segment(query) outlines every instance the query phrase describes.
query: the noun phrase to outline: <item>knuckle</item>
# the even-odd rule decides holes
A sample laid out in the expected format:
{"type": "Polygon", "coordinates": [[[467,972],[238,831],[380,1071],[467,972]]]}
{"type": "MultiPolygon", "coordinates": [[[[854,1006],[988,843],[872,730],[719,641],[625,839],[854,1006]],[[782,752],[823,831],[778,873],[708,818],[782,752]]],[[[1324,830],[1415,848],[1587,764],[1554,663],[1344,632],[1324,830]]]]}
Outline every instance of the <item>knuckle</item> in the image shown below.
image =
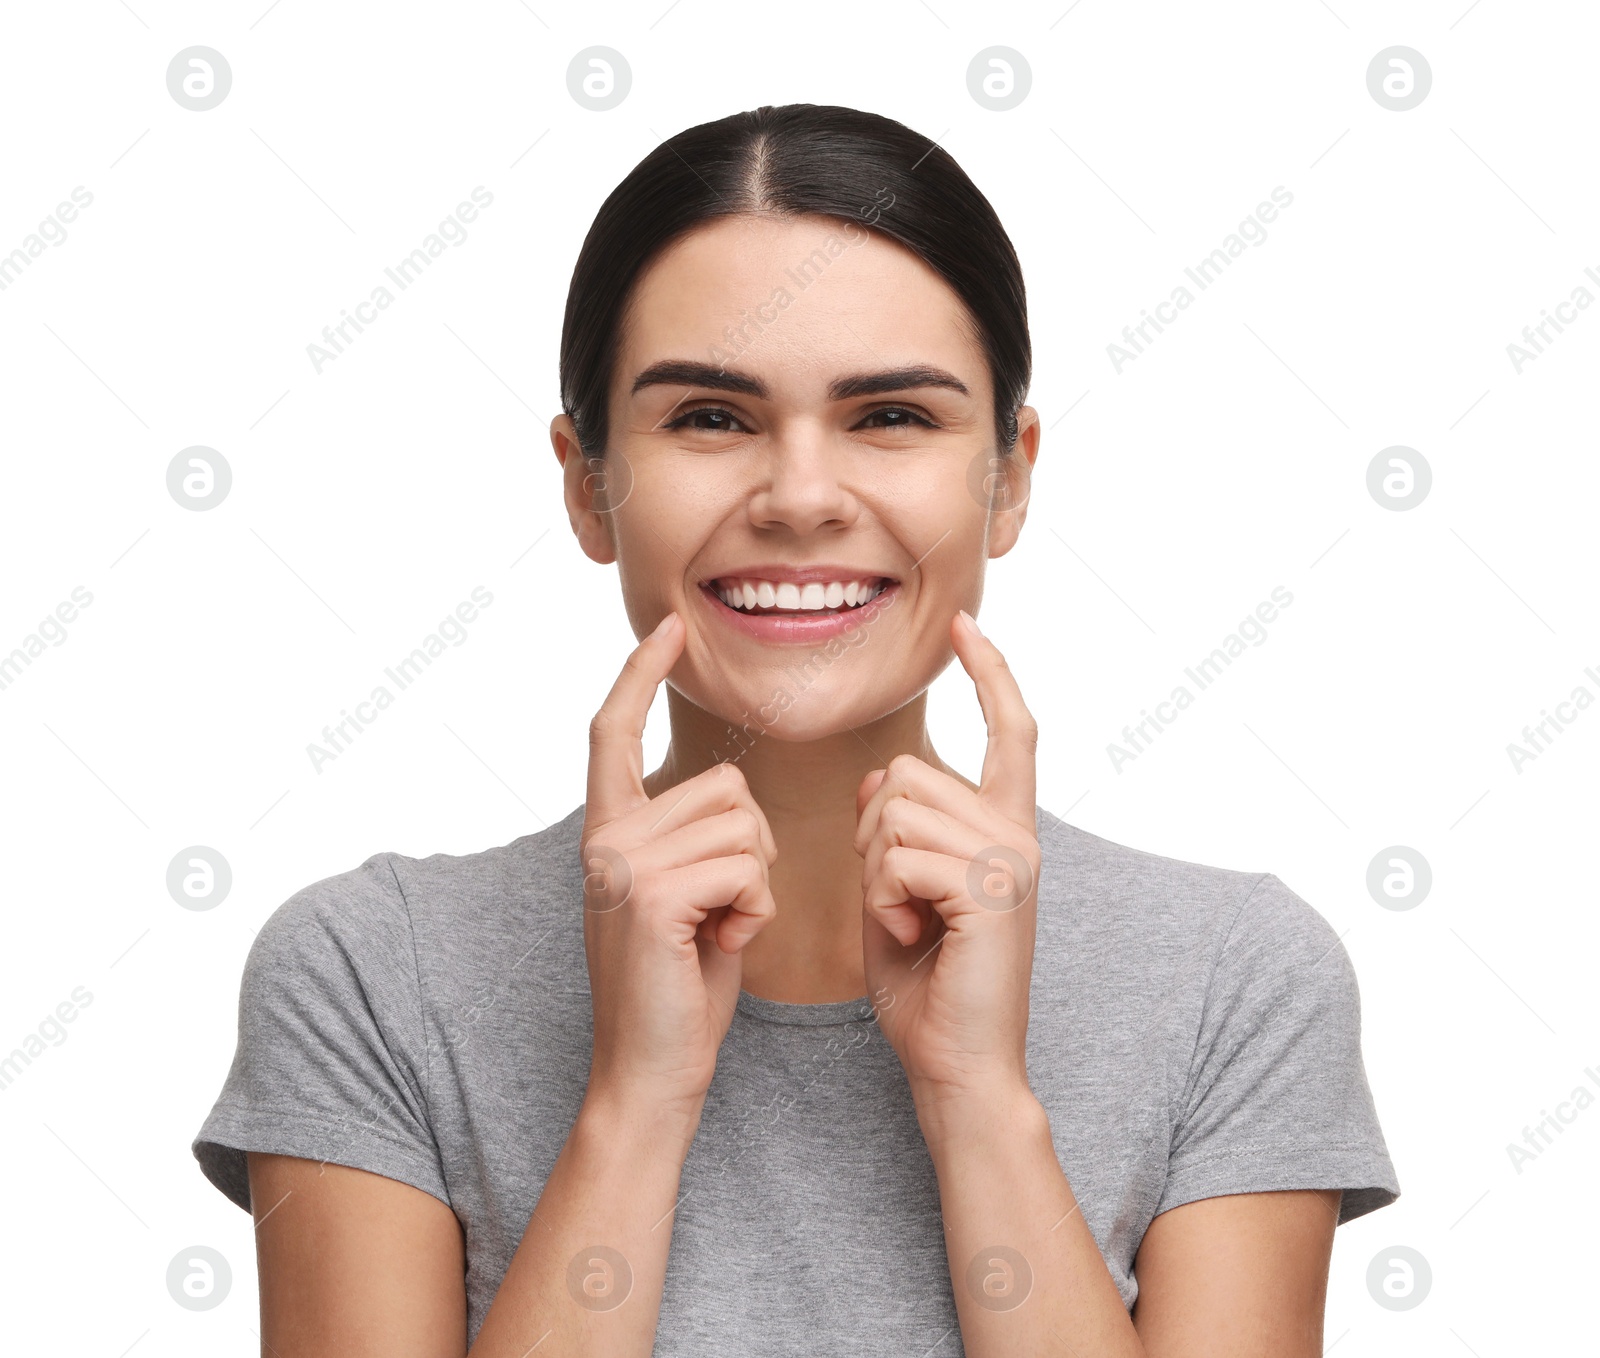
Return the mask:
{"type": "Polygon", "coordinates": [[[901,753],[892,758],[887,767],[888,774],[904,782],[914,771],[921,761],[914,756],[907,753],[901,753]]]}
{"type": "Polygon", "coordinates": [[[911,811],[911,805],[908,799],[900,797],[889,799],[880,813],[880,826],[896,834],[904,831],[908,828],[911,811]]]}

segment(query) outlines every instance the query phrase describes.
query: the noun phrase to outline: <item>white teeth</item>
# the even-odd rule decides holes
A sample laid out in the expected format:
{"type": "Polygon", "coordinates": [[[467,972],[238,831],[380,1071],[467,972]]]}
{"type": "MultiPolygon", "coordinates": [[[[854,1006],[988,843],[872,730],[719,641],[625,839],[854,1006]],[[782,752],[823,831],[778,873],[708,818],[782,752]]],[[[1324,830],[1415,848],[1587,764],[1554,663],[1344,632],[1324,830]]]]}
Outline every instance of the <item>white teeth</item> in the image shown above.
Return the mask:
{"type": "Polygon", "coordinates": [[[809,582],[802,586],[791,582],[774,582],[739,577],[726,579],[715,586],[718,596],[729,606],[737,609],[774,608],[796,611],[818,611],[864,605],[886,587],[873,577],[845,581],[809,582]]]}

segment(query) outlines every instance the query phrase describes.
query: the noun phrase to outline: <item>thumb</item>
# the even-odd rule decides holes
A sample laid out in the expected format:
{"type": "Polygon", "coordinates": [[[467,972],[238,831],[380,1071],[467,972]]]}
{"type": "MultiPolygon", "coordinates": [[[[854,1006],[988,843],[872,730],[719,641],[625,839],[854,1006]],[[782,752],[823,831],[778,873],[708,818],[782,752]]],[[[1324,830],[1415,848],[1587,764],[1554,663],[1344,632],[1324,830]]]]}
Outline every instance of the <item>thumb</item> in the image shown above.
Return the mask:
{"type": "Polygon", "coordinates": [[[887,775],[887,768],[879,768],[869,772],[858,787],[857,796],[857,814],[858,820],[864,812],[868,803],[875,794],[887,775]]]}

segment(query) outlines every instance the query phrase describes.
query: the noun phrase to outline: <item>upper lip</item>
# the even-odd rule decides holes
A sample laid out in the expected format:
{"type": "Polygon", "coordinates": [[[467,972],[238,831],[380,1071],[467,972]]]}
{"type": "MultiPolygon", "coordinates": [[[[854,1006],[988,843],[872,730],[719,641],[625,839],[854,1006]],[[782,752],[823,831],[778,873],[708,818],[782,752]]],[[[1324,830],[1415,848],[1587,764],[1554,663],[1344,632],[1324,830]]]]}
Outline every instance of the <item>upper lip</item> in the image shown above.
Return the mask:
{"type": "Polygon", "coordinates": [[[800,585],[835,581],[846,582],[863,579],[897,582],[897,578],[876,568],[829,564],[801,566],[772,563],[732,568],[704,577],[705,583],[710,584],[720,580],[751,579],[800,585]]]}

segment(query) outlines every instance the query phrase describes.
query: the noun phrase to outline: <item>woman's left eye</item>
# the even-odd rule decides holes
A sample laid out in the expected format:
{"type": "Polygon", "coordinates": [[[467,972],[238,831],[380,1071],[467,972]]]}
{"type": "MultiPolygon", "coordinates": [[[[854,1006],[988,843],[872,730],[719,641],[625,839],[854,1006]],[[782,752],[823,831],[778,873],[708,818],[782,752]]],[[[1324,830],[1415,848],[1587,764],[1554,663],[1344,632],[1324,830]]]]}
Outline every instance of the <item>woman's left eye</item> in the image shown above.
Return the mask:
{"type": "MultiPolygon", "coordinates": [[[[871,420],[883,415],[894,415],[905,416],[919,425],[926,428],[936,428],[933,422],[913,411],[906,408],[896,407],[885,407],[870,413],[865,419],[871,420]]],[[[904,422],[896,422],[882,427],[889,428],[906,428],[912,427],[904,422]]]]}

